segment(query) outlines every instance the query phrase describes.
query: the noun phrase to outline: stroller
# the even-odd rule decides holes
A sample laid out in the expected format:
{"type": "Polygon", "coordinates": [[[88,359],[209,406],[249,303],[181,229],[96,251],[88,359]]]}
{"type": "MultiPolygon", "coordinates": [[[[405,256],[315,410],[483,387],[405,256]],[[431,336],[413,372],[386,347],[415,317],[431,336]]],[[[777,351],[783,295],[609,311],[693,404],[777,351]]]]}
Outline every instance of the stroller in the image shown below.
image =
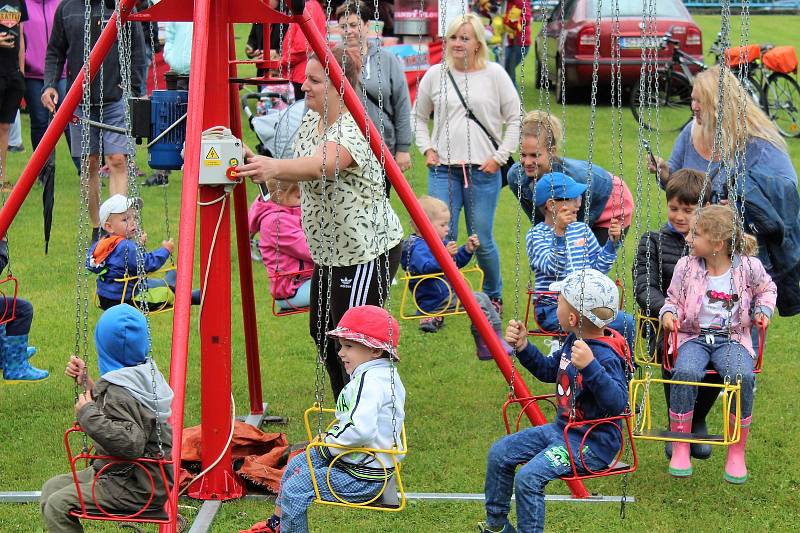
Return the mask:
{"type": "Polygon", "coordinates": [[[265,90],[258,92],[251,92],[244,94],[241,98],[241,107],[250,127],[257,136],[259,143],[256,147],[257,152],[261,155],[282,159],[293,157],[292,144],[306,111],[305,102],[301,100],[290,103],[290,98],[284,93],[265,90]]]}

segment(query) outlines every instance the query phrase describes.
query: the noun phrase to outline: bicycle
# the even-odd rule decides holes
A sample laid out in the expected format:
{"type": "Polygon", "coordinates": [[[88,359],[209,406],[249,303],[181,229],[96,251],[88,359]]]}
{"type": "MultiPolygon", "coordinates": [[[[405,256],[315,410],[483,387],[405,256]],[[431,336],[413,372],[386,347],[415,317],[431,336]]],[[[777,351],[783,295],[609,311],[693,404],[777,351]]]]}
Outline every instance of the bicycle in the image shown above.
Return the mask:
{"type": "MultiPolygon", "coordinates": [[[[679,131],[692,120],[691,95],[695,73],[709,69],[708,65],[680,49],[680,42],[672,37],[672,28],[661,38],[660,49],[671,47],[672,55],[663,68],[659,68],[656,73],[658,82],[657,93],[650,91],[648,101],[641,102],[640,85],[635,86],[631,92],[630,107],[635,120],[639,121],[640,105],[645,112],[642,121],[643,127],[649,130],[655,130],[657,126],[662,131],[679,131]]],[[[765,105],[766,99],[763,87],[755,78],[755,68],[747,72],[747,77],[740,78],[745,88],[759,107],[766,110],[765,105]]],[[[721,33],[717,37],[710,50],[717,56],[717,63],[723,54],[721,45],[721,33]]]]}

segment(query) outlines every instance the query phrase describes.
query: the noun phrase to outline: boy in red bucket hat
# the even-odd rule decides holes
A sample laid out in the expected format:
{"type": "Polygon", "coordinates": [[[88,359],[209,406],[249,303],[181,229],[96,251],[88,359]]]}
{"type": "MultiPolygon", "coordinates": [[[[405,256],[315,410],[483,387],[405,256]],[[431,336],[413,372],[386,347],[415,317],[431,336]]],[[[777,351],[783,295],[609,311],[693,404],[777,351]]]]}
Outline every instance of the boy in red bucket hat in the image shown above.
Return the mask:
{"type": "MultiPolygon", "coordinates": [[[[351,378],[338,397],[335,414],[337,422],[317,438],[327,443],[352,448],[390,449],[395,445],[404,421],[405,389],[394,366],[399,359],[397,348],[400,333],[398,321],[381,307],[366,305],[349,309],[342,317],[337,327],[326,334],[340,341],[339,356],[351,378]]],[[[309,453],[322,500],[335,501],[337,497],[349,502],[365,502],[377,496],[384,486],[385,474],[394,475],[393,458],[387,454],[368,455],[330,447],[313,447],[309,453]],[[335,465],[330,465],[337,455],[342,455],[335,465]],[[331,493],[331,485],[336,495],[331,493]]],[[[239,533],[304,533],[308,531],[307,510],[316,496],[306,454],[299,454],[289,462],[284,472],[274,514],[267,520],[239,533]]]]}

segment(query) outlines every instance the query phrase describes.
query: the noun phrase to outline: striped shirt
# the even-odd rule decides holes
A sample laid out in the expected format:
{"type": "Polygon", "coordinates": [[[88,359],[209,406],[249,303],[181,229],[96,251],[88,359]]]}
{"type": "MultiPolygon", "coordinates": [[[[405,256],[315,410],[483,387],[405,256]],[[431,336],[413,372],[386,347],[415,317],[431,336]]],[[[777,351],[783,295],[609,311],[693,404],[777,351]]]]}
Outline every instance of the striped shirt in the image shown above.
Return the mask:
{"type": "Polygon", "coordinates": [[[561,280],[574,271],[592,268],[604,273],[609,272],[617,256],[616,246],[609,239],[603,247],[599,245],[596,238],[588,226],[582,222],[574,222],[568,225],[564,236],[556,236],[554,228],[542,222],[530,228],[526,236],[527,252],[531,268],[535,276],[535,291],[548,291],[551,283],[561,280]]]}

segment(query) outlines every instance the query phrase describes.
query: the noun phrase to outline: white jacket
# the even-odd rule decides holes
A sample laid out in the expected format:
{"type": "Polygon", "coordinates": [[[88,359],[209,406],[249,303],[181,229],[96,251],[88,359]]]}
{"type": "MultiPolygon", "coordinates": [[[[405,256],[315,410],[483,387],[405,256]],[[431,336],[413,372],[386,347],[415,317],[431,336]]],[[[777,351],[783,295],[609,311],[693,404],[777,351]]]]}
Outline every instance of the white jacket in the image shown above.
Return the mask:
{"type": "MultiPolygon", "coordinates": [[[[391,449],[397,438],[397,447],[401,447],[400,436],[404,418],[405,389],[396,370],[388,359],[383,358],[363,363],[357,367],[351,377],[351,381],[347,384],[338,397],[336,409],[336,422],[327,432],[324,438],[325,442],[350,447],[359,447],[383,449],[391,449]],[[391,397],[394,390],[394,401],[391,397]]],[[[349,453],[345,450],[334,448],[320,448],[321,453],[329,458],[346,452],[346,455],[335,463],[346,470],[356,478],[383,479],[384,473],[381,461],[391,474],[394,465],[390,454],[377,454],[380,462],[370,455],[349,453]]],[[[404,455],[397,455],[398,461],[402,459],[404,455]]]]}

